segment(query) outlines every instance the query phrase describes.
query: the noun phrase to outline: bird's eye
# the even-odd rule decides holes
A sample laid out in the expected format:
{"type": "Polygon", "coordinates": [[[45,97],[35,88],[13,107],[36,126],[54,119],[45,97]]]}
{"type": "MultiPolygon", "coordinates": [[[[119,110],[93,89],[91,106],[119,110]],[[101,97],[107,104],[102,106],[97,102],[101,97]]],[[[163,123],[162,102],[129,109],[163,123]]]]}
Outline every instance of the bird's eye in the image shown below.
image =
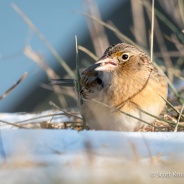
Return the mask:
{"type": "Polygon", "coordinates": [[[129,56],[128,54],[124,54],[123,53],[122,58],[124,61],[128,60],[129,56]]]}

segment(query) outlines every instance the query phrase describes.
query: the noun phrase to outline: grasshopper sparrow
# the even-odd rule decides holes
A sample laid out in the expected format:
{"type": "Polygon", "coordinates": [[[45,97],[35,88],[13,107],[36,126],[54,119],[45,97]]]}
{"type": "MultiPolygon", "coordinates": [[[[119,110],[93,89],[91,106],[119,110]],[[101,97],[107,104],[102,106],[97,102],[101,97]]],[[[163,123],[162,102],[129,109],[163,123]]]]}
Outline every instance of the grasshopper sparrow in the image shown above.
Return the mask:
{"type": "Polygon", "coordinates": [[[82,109],[85,115],[88,124],[90,128],[98,130],[103,130],[136,131],[147,126],[148,125],[140,120],[146,121],[149,124],[153,122],[154,118],[142,112],[145,111],[158,117],[165,105],[164,101],[161,97],[167,98],[167,84],[165,75],[156,69],[153,65],[149,57],[141,50],[131,45],[123,43],[121,43],[111,46],[107,49],[102,57],[94,64],[83,71],[81,75],[81,84],[82,88],[81,92],[84,102],[82,109]]]}

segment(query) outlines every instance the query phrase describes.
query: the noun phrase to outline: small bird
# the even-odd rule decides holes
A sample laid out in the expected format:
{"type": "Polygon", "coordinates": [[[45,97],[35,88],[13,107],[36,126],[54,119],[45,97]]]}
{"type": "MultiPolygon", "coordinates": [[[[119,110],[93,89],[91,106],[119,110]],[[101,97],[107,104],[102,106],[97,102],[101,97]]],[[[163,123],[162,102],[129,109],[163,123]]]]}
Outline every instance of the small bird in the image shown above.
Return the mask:
{"type": "Polygon", "coordinates": [[[120,44],[112,45],[106,49],[102,57],[94,64],[82,71],[81,76],[81,87],[82,85],[81,95],[84,101],[82,108],[82,110],[85,116],[87,123],[91,129],[100,130],[129,131],[137,131],[142,128],[145,128],[154,121],[155,118],[145,113],[146,112],[158,117],[165,107],[165,102],[161,97],[167,99],[168,88],[165,74],[155,68],[149,57],[141,50],[132,45],[124,43],[118,43],[120,44]]]}

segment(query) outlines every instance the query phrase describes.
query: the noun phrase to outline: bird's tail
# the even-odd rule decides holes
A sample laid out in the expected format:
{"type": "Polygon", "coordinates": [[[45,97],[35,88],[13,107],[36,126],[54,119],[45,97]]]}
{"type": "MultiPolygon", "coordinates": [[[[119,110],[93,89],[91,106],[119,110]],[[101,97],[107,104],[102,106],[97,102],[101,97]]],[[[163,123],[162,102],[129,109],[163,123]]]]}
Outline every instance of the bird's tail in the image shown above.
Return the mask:
{"type": "Polygon", "coordinates": [[[53,85],[59,85],[69,87],[75,87],[75,84],[76,80],[74,79],[50,79],[50,84],[53,85]]]}

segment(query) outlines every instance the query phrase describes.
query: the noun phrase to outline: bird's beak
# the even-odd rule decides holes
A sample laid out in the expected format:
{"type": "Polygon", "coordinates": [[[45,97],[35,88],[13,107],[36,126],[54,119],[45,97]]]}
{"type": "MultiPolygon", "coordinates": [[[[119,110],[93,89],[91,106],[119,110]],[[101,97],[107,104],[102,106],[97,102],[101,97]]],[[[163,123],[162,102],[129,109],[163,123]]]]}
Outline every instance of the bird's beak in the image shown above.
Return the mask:
{"type": "Polygon", "coordinates": [[[116,68],[117,64],[117,62],[113,59],[109,57],[104,57],[106,58],[103,57],[99,59],[95,64],[100,64],[100,66],[99,66],[94,70],[99,71],[112,71],[116,68]]]}

